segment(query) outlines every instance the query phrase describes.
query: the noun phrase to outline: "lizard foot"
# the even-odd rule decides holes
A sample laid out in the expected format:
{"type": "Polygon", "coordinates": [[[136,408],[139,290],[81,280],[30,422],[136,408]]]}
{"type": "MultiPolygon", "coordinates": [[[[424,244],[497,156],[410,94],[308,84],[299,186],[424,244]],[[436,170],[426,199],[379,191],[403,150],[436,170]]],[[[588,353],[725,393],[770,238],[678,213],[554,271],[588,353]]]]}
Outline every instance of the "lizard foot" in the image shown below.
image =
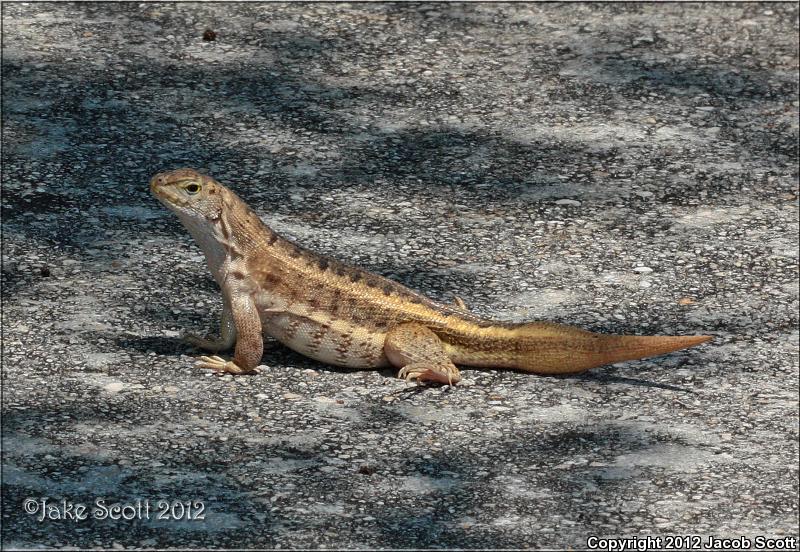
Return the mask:
{"type": "Polygon", "coordinates": [[[425,363],[415,363],[403,367],[398,373],[398,377],[407,381],[416,379],[418,383],[431,382],[452,385],[459,382],[461,378],[458,370],[453,364],[432,365],[425,363]]]}
{"type": "Polygon", "coordinates": [[[222,373],[241,374],[255,373],[256,369],[246,370],[240,367],[232,361],[228,361],[218,356],[201,356],[196,364],[196,368],[206,369],[210,369],[217,373],[224,374],[222,373]]]}
{"type": "Polygon", "coordinates": [[[384,345],[384,351],[391,364],[401,368],[397,376],[408,381],[415,379],[420,383],[428,381],[444,384],[452,385],[460,381],[460,373],[446,353],[439,337],[431,330],[423,325],[416,323],[404,323],[392,328],[387,334],[384,345]]]}
{"type": "Polygon", "coordinates": [[[454,296],[454,306],[462,310],[467,311],[469,310],[464,301],[458,296],[454,296]]]}

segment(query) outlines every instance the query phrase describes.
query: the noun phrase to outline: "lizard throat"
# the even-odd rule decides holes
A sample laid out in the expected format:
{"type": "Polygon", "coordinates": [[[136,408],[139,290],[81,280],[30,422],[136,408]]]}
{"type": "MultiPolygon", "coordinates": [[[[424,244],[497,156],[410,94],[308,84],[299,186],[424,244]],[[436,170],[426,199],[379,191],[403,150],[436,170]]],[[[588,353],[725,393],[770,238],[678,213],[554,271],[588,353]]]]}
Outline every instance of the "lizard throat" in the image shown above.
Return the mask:
{"type": "Polygon", "coordinates": [[[189,232],[205,255],[209,269],[217,282],[220,283],[224,275],[222,270],[226,260],[230,257],[228,249],[229,245],[227,240],[223,238],[220,219],[199,221],[197,218],[179,212],[178,216],[184,226],[189,232]]]}

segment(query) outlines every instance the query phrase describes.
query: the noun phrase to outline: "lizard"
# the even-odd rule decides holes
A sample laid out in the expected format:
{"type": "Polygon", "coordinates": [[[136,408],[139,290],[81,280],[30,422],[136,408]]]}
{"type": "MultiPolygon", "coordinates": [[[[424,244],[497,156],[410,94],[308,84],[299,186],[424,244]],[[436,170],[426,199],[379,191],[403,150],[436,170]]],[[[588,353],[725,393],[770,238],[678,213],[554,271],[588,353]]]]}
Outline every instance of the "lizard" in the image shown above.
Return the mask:
{"type": "Polygon", "coordinates": [[[537,374],[574,374],[603,365],[664,354],[708,341],[708,335],[662,336],[638,336],[595,333],[577,327],[549,322],[503,322],[482,318],[468,311],[460,297],[451,305],[438,302],[389,279],[310,251],[276,233],[234,192],[210,176],[188,168],[158,173],[149,181],[153,196],[175,213],[202,250],[212,275],[222,292],[223,304],[219,338],[202,338],[187,332],[185,341],[213,354],[235,348],[231,361],[216,355],[199,357],[196,366],[220,373],[242,374],[255,372],[264,351],[264,338],[269,336],[303,355],[330,365],[360,369],[396,368],[401,379],[454,385],[462,379],[457,366],[520,370],[537,374]]]}

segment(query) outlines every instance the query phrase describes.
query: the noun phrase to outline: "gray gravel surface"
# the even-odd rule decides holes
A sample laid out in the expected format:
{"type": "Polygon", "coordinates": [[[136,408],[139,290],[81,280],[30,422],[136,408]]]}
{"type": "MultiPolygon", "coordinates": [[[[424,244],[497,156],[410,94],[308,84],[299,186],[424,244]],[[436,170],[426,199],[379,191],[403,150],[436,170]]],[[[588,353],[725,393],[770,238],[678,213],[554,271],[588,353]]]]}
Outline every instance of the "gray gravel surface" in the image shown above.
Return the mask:
{"type": "Polygon", "coordinates": [[[3,545],[7,547],[586,547],[589,536],[798,536],[798,4],[140,4],[3,3],[3,545]],[[147,180],[156,171],[182,166],[200,167],[235,189],[275,228],[313,249],[355,263],[447,302],[459,294],[476,313],[506,320],[547,319],[612,333],[712,333],[713,343],[665,357],[605,367],[577,377],[541,377],[508,371],[465,370],[461,386],[416,388],[386,372],[334,370],[281,348],[266,352],[258,376],[217,378],[191,367],[197,352],[179,341],[181,331],[213,332],[221,309],[219,295],[197,248],[175,218],[148,195],[147,180]],[[44,519],[26,499],[49,500],[51,516],[66,515],[63,505],[168,500],[203,501],[205,520],[112,519],[44,519]]]}

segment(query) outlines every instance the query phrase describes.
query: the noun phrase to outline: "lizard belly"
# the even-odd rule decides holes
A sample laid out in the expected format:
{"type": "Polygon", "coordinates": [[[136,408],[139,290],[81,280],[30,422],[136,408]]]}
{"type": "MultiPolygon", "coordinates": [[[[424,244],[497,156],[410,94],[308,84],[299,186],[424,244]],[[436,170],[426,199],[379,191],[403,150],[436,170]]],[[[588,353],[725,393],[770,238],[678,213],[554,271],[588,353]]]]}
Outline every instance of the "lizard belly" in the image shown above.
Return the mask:
{"type": "Polygon", "coordinates": [[[262,319],[263,331],[270,335],[288,347],[303,355],[324,363],[343,367],[368,369],[384,367],[390,365],[383,351],[385,334],[370,332],[359,326],[340,320],[326,322],[312,317],[287,312],[271,313],[262,319]]]}

